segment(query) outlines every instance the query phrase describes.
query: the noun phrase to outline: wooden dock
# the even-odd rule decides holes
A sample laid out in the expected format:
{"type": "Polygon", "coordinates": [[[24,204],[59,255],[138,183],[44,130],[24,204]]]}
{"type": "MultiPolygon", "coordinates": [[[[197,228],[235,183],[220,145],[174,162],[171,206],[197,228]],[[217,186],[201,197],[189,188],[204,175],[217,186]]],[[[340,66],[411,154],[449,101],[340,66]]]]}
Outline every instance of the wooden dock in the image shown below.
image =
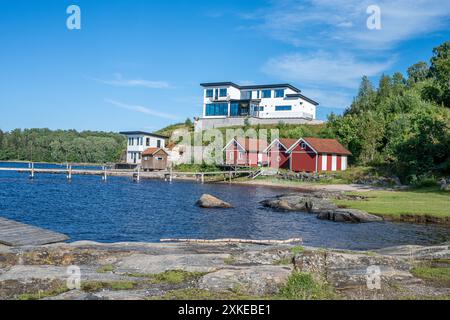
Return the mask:
{"type": "Polygon", "coordinates": [[[0,217],[0,244],[16,247],[18,246],[41,245],[63,242],[69,239],[69,237],[63,234],[40,228],[0,217]]]}
{"type": "Polygon", "coordinates": [[[212,177],[214,176],[224,181],[228,180],[231,182],[232,179],[242,175],[248,175],[249,177],[253,177],[256,171],[254,170],[237,170],[208,172],[178,172],[170,170],[155,171],[145,172],[140,170],[108,169],[104,168],[103,170],[79,169],[74,169],[70,166],[67,168],[34,168],[34,164],[27,168],[0,168],[0,171],[11,172],[16,172],[24,174],[29,174],[29,178],[35,178],[36,175],[41,174],[59,174],[66,175],[67,179],[71,180],[74,175],[91,175],[100,176],[106,181],[108,176],[115,176],[130,177],[137,181],[141,179],[162,179],[166,181],[171,181],[178,178],[184,179],[189,178],[195,179],[198,182],[204,183],[207,176],[212,177]]]}

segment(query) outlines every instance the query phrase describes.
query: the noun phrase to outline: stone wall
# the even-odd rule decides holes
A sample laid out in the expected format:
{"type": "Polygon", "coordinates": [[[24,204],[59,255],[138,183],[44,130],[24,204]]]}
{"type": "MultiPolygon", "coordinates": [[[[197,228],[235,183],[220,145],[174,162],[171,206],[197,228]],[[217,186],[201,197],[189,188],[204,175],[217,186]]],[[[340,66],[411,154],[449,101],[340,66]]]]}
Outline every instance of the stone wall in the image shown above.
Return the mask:
{"type": "MultiPolygon", "coordinates": [[[[209,129],[226,127],[241,126],[245,126],[245,117],[238,117],[234,118],[201,118],[195,121],[195,131],[197,132],[209,129]]],[[[277,118],[267,119],[250,117],[248,118],[250,125],[257,125],[259,124],[264,125],[277,124],[281,122],[288,124],[307,124],[316,125],[324,123],[324,121],[318,120],[310,120],[299,118],[277,118]]]]}

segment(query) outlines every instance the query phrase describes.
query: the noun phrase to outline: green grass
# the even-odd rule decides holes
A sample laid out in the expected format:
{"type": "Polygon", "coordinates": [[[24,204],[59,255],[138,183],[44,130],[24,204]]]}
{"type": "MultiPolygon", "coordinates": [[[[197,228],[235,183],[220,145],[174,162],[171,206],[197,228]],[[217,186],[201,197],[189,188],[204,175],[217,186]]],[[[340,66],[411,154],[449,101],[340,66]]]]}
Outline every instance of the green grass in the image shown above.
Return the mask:
{"type": "Polygon", "coordinates": [[[173,290],[166,293],[162,296],[156,297],[152,297],[152,299],[163,300],[257,300],[268,299],[271,297],[264,297],[247,295],[230,291],[222,292],[215,292],[207,290],[201,289],[190,288],[186,289],[173,290]]]}
{"type": "Polygon", "coordinates": [[[294,272],[289,278],[285,285],[278,294],[279,298],[293,300],[317,300],[334,299],[338,298],[337,294],[333,290],[330,285],[322,281],[319,281],[313,278],[312,274],[301,272],[294,272]]]}
{"type": "Polygon", "coordinates": [[[231,254],[226,258],[224,259],[224,263],[228,265],[232,265],[236,263],[236,258],[232,255],[231,254]]]}
{"type": "Polygon", "coordinates": [[[426,265],[421,265],[414,267],[411,271],[412,274],[417,277],[440,285],[446,286],[450,286],[450,266],[442,267],[438,267],[426,265]]]}
{"type": "Polygon", "coordinates": [[[190,272],[182,270],[169,270],[162,273],[156,274],[149,274],[131,273],[125,274],[130,277],[146,278],[147,282],[154,283],[158,283],[179,284],[188,281],[197,279],[206,274],[205,272],[190,272]]]}
{"type": "Polygon", "coordinates": [[[102,266],[96,270],[99,273],[104,273],[113,272],[115,268],[114,267],[113,265],[105,265],[103,266],[102,266]]]}
{"type": "Polygon", "coordinates": [[[357,200],[335,200],[336,204],[343,207],[358,209],[374,214],[397,218],[403,215],[426,215],[441,218],[446,218],[450,217],[450,210],[448,210],[450,199],[450,193],[442,191],[435,187],[430,188],[412,189],[401,191],[372,191],[360,193],[349,193],[368,197],[365,201],[357,200]]]}
{"type": "Polygon", "coordinates": [[[122,281],[86,281],[82,282],[81,287],[82,290],[88,292],[96,292],[104,289],[115,290],[129,290],[133,289],[137,286],[137,282],[129,281],[124,281],[126,280],[122,281]]]}
{"type": "Polygon", "coordinates": [[[61,287],[54,289],[46,291],[42,291],[35,293],[29,293],[21,294],[16,297],[17,300],[37,300],[49,297],[57,296],[58,295],[66,292],[70,290],[65,286],[61,286],[61,287]]]}

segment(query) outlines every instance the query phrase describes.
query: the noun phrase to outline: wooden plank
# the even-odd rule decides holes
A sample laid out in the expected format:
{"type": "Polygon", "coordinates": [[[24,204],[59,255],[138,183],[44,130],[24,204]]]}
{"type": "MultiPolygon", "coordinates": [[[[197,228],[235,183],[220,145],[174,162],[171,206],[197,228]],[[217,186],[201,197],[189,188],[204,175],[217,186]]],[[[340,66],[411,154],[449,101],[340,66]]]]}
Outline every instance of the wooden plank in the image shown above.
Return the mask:
{"type": "Polygon", "coordinates": [[[37,227],[25,224],[15,221],[3,218],[0,218],[0,243],[10,246],[44,245],[54,243],[63,242],[69,239],[69,237],[63,234],[37,227]]]}

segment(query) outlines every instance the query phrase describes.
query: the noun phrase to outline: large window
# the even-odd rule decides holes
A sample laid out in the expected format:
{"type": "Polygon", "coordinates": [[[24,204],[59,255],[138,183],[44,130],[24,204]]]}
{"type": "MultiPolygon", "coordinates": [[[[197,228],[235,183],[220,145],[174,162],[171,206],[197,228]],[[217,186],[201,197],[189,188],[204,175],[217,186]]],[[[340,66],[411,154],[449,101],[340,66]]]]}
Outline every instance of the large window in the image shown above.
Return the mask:
{"type": "Polygon", "coordinates": [[[227,116],[228,114],[228,103],[215,103],[211,104],[206,104],[206,110],[205,115],[208,116],[227,116]]]}
{"type": "Polygon", "coordinates": [[[262,95],[262,98],[271,98],[271,90],[263,90],[261,91],[262,95]]]}
{"type": "Polygon", "coordinates": [[[207,89],[206,92],[206,98],[210,98],[213,97],[213,89],[207,89]]]}
{"type": "Polygon", "coordinates": [[[279,89],[275,90],[275,98],[283,98],[284,96],[284,89],[279,89]]]}
{"type": "Polygon", "coordinates": [[[239,104],[237,103],[231,103],[230,106],[230,115],[233,116],[239,116],[239,104]]]}
{"type": "Polygon", "coordinates": [[[292,106],[288,105],[284,106],[275,106],[275,111],[290,111],[292,110],[292,106]]]}
{"type": "Polygon", "coordinates": [[[219,97],[226,97],[227,95],[227,89],[220,89],[219,95],[221,96],[219,97]]]}

